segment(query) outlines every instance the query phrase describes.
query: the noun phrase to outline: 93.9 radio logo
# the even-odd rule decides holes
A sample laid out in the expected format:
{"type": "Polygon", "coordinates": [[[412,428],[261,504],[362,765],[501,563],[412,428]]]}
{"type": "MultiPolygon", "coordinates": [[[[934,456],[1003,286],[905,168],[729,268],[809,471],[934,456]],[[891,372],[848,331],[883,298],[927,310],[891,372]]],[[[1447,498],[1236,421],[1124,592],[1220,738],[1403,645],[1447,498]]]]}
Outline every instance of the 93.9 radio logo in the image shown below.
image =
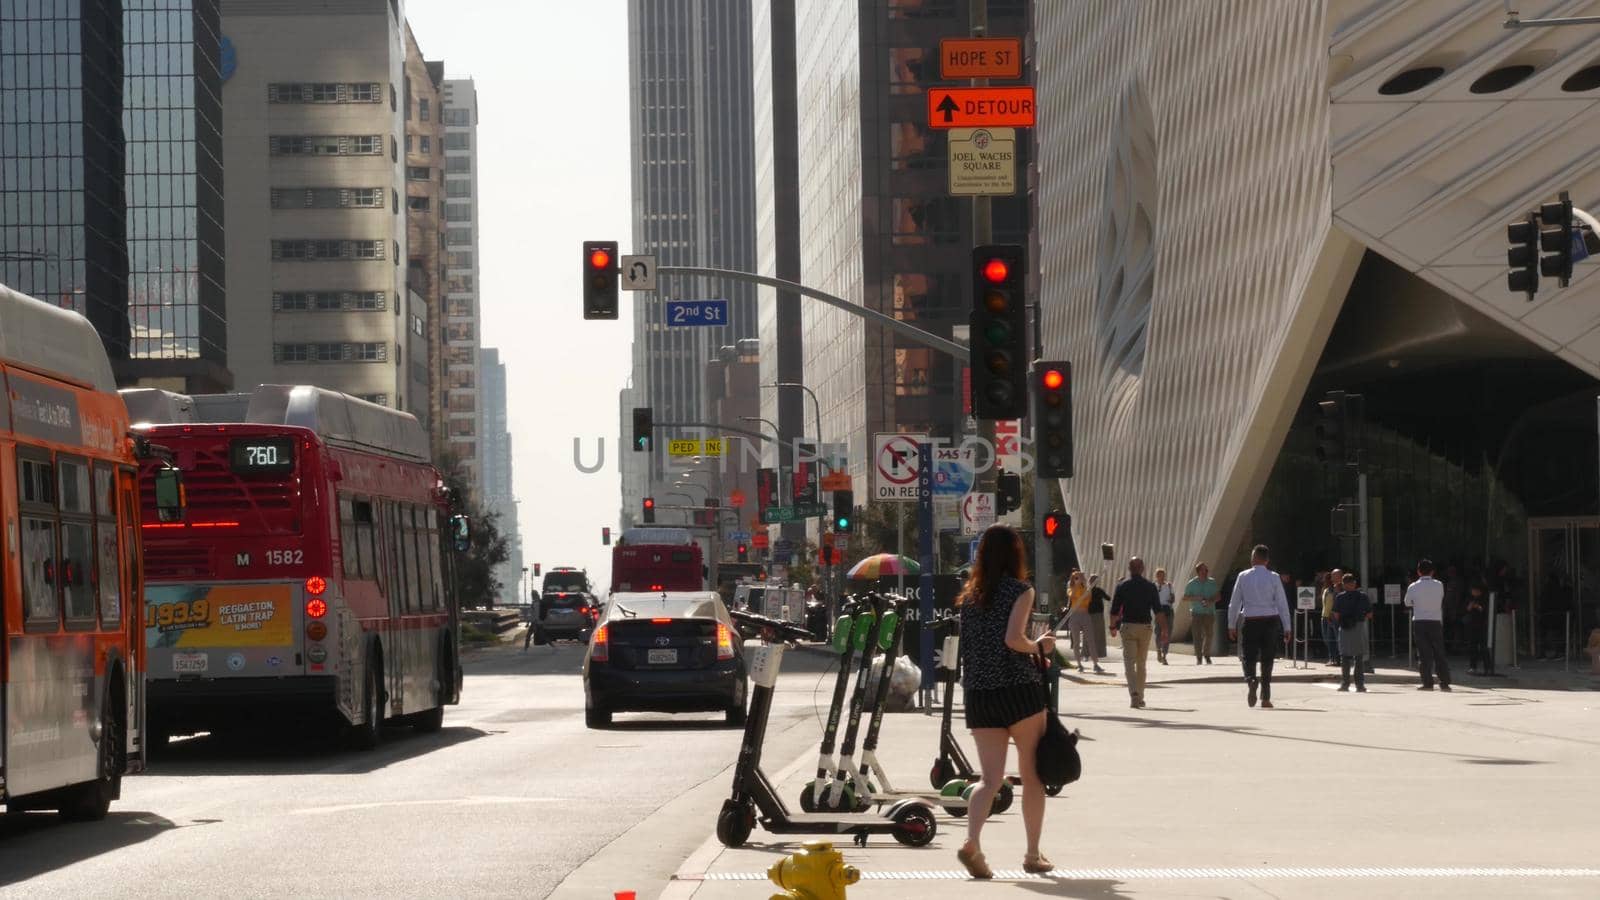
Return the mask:
{"type": "Polygon", "coordinates": [[[176,631],[205,627],[209,624],[210,608],[209,599],[198,599],[191,601],[177,601],[146,606],[145,628],[156,627],[160,632],[176,631]]]}

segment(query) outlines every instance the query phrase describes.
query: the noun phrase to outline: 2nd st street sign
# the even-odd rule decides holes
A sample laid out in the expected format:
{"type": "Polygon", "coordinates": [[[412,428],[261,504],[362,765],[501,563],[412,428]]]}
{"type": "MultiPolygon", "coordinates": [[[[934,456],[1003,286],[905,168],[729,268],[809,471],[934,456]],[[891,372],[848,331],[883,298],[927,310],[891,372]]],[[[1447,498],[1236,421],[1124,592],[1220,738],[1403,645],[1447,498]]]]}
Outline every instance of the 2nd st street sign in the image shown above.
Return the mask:
{"type": "Polygon", "coordinates": [[[991,127],[1034,127],[1036,123],[1035,92],[1033,86],[1009,86],[1005,87],[930,88],[927,93],[928,117],[929,126],[938,129],[991,127]]]}

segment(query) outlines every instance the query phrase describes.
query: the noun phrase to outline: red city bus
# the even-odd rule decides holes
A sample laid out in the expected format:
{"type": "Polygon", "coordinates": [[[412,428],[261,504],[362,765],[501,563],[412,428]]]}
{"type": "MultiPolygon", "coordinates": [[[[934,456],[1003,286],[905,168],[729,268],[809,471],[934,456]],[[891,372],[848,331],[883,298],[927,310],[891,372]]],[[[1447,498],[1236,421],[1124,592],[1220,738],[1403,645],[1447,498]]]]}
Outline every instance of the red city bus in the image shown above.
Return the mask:
{"type": "Polygon", "coordinates": [[[706,574],[702,549],[687,529],[668,527],[639,527],[625,530],[613,549],[611,592],[676,591],[702,591],[706,589],[706,574]]]}
{"type": "MultiPolygon", "coordinates": [[[[458,611],[444,540],[453,539],[440,475],[429,461],[428,437],[413,416],[335,392],[307,386],[262,385],[252,393],[186,396],[148,388],[123,391],[136,432],[169,449],[185,478],[189,512],[186,522],[144,525],[146,592],[145,619],[152,743],[180,734],[221,730],[283,715],[340,726],[358,748],[376,746],[384,719],[397,719],[424,732],[441,728],[444,705],[459,702],[460,683],[458,611]]],[[[142,493],[146,509],[154,500],[148,482],[142,493]]]]}
{"type": "MultiPolygon", "coordinates": [[[[120,793],[121,777],[144,768],[144,658],[139,633],[139,519],[136,460],[122,401],[117,397],[110,364],[97,333],[83,317],[0,286],[0,503],[8,536],[4,565],[0,568],[0,802],[8,812],[56,808],[68,819],[99,819],[120,793]]],[[[173,469],[162,476],[164,499],[180,495],[173,469]]],[[[164,512],[175,517],[182,511],[164,504],[164,512]]]]}

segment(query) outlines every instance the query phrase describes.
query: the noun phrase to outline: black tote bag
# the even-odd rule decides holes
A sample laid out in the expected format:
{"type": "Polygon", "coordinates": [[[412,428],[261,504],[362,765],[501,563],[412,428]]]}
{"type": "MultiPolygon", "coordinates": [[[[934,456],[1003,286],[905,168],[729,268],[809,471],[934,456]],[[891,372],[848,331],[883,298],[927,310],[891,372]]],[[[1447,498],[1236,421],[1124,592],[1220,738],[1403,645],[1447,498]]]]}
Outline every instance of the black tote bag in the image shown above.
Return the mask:
{"type": "MultiPolygon", "coordinates": [[[[1046,726],[1036,751],[1036,767],[1039,778],[1046,786],[1062,786],[1078,781],[1082,773],[1082,763],[1077,749],[1078,735],[1067,730],[1050,701],[1048,689],[1041,682],[1041,690],[1045,695],[1046,726]]],[[[1048,671],[1048,661],[1041,649],[1039,656],[1040,665],[1048,671]]]]}

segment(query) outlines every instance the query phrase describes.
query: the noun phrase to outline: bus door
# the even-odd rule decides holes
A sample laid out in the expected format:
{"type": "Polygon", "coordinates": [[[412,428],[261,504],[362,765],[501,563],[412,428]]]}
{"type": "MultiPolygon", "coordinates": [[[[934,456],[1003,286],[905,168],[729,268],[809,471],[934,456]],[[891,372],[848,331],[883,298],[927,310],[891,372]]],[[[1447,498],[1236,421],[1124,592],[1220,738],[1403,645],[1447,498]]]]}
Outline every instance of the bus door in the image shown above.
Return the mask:
{"type": "Polygon", "coordinates": [[[406,622],[404,618],[407,592],[410,588],[406,570],[407,557],[401,519],[401,506],[393,501],[384,501],[384,528],[390,550],[389,559],[388,626],[385,632],[384,654],[388,689],[388,707],[391,711],[404,708],[404,674],[408,667],[407,646],[410,636],[405,628],[406,622]]]}
{"type": "Polygon", "coordinates": [[[121,581],[122,619],[128,635],[129,670],[128,685],[129,717],[128,746],[143,749],[142,731],[146,719],[144,682],[146,667],[146,639],[144,629],[144,587],[140,579],[140,533],[137,526],[139,505],[136,469],[123,468],[118,470],[117,522],[122,535],[118,564],[121,581]]]}

